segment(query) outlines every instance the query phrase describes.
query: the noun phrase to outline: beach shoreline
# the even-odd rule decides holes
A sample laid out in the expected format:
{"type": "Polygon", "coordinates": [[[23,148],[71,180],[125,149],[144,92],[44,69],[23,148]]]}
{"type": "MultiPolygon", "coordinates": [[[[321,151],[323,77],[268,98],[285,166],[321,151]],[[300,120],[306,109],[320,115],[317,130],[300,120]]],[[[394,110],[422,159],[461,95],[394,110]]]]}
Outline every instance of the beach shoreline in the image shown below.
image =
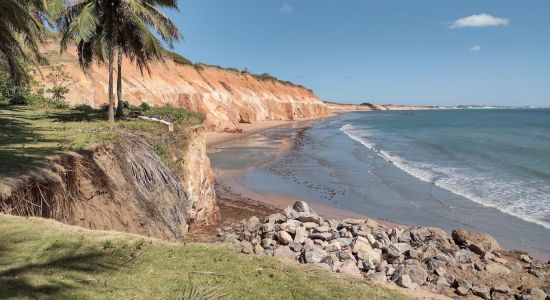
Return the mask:
{"type": "MultiPolygon", "coordinates": [[[[321,199],[317,200],[313,197],[303,197],[292,191],[287,191],[284,185],[278,190],[272,190],[250,185],[258,180],[248,180],[254,170],[261,169],[289,151],[298,143],[302,142],[299,137],[295,136],[298,132],[305,132],[318,123],[314,122],[310,123],[306,122],[312,120],[295,120],[297,121],[272,122],[258,126],[253,131],[238,135],[226,135],[224,142],[212,143],[208,146],[209,155],[218,152],[222,152],[221,156],[216,156],[213,164],[213,170],[218,182],[229,187],[234,194],[252,201],[281,209],[297,201],[308,201],[317,212],[322,216],[329,219],[358,218],[369,218],[393,227],[408,226],[431,226],[443,228],[450,232],[449,228],[437,224],[429,225],[430,222],[423,222],[427,224],[418,224],[412,221],[401,222],[385,216],[379,216],[374,210],[370,213],[360,212],[351,209],[334,206],[332,202],[321,199]],[[242,166],[239,160],[243,159],[247,163],[257,159],[255,152],[245,152],[251,148],[261,148],[260,153],[270,152],[272,154],[260,159],[265,161],[265,165],[253,165],[242,166]],[[278,139],[277,145],[270,145],[271,149],[266,150],[265,145],[257,145],[254,141],[272,141],[278,139]],[[219,162],[232,161],[233,165],[228,168],[219,162]],[[249,136],[258,133],[262,136],[249,136]],[[286,132],[281,137],[280,132],[286,132]]],[[[549,258],[549,254],[531,249],[528,252],[531,252],[540,258],[549,258]]],[[[263,214],[258,210],[256,216],[268,215],[272,210],[263,214]]],[[[250,218],[253,214],[243,214],[243,218],[250,218]]],[[[522,249],[522,247],[512,245],[511,249],[522,249]]],[[[489,232],[480,228],[477,232],[489,232]]],[[[453,224],[454,228],[463,226],[453,224]]],[[[470,231],[477,224],[470,226],[470,231]]],[[[283,177],[289,174],[278,174],[283,177]]],[[[245,201],[243,204],[249,203],[245,201]]]]}

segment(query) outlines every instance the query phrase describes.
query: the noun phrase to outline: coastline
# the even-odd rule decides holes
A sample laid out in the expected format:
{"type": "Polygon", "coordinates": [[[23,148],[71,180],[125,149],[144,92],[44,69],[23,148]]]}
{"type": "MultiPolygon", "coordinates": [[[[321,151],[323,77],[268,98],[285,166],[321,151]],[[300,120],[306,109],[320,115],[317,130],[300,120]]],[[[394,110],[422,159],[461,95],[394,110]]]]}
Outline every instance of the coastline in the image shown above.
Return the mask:
{"type": "MultiPolygon", "coordinates": [[[[214,145],[209,145],[209,154],[219,155],[217,152],[231,152],[231,155],[218,157],[214,159],[213,167],[217,180],[224,185],[229,186],[234,193],[253,201],[281,209],[296,201],[303,200],[308,201],[320,215],[326,218],[339,219],[350,217],[369,218],[393,227],[416,226],[431,226],[443,228],[450,232],[450,228],[463,227],[459,225],[452,227],[443,227],[437,223],[432,225],[427,222],[423,224],[417,224],[408,217],[406,222],[396,221],[387,217],[382,217],[374,211],[366,214],[364,210],[360,213],[355,210],[334,207],[330,201],[317,200],[313,197],[302,198],[292,191],[287,191],[287,186],[275,185],[282,188],[272,190],[250,185],[257,183],[257,180],[247,181],[247,177],[262,165],[249,164],[245,167],[241,166],[238,158],[242,156],[253,160],[257,159],[254,152],[243,153],[247,149],[256,147],[261,148],[254,142],[277,139],[285,142],[275,145],[271,145],[271,150],[262,148],[261,153],[268,152],[272,153],[262,159],[268,164],[294,147],[296,143],[302,143],[295,134],[301,130],[305,131],[316,123],[302,123],[309,120],[300,120],[274,124],[251,132],[226,138],[226,143],[221,142],[214,145]],[[234,161],[232,170],[228,170],[218,162],[229,160],[234,161]],[[262,133],[261,136],[246,137],[254,133],[262,133]]],[[[547,253],[529,249],[528,251],[540,258],[545,259],[550,257],[547,253]]],[[[491,232],[475,226],[467,226],[474,231],[476,227],[478,232],[491,232]]],[[[524,249],[520,246],[508,245],[507,249],[524,249]]],[[[289,174],[278,174],[287,178],[289,174]]]]}
{"type": "Polygon", "coordinates": [[[266,120],[248,124],[240,124],[240,128],[244,132],[240,133],[220,132],[216,132],[212,131],[206,133],[206,141],[207,147],[210,147],[226,142],[236,139],[241,138],[270,129],[271,129],[283,126],[288,126],[294,124],[324,119],[332,117],[339,113],[333,112],[326,115],[307,118],[299,118],[292,120],[266,120]]]}

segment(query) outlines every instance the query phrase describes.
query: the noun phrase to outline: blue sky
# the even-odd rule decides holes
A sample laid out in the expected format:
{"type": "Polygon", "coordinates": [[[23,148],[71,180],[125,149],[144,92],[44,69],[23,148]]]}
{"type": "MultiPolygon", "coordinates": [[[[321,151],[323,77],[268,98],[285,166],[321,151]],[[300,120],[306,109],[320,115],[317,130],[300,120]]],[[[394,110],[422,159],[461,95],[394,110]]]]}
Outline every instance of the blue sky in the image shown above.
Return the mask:
{"type": "Polygon", "coordinates": [[[289,80],[310,87],[324,100],[353,103],[363,102],[430,105],[434,104],[451,105],[461,104],[550,105],[550,0],[388,0],[380,1],[358,0],[180,0],[180,12],[169,12],[184,34],[185,40],[175,45],[175,50],[193,61],[251,70],[256,73],[266,72],[285,80],[289,80]]]}

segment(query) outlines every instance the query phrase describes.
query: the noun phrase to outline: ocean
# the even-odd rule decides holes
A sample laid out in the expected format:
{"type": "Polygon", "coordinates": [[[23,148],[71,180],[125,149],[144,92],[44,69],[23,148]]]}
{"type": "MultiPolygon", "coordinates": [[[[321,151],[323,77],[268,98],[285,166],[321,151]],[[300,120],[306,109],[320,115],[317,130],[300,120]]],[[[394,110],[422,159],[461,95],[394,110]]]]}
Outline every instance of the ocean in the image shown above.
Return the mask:
{"type": "MultiPolygon", "coordinates": [[[[392,111],[353,112],[339,115],[300,129],[290,127],[269,130],[261,134],[249,136],[241,145],[253,145],[291,138],[297,143],[282,155],[275,155],[275,147],[264,146],[255,149],[257,159],[254,170],[240,177],[241,184],[258,193],[276,193],[304,199],[403,224],[440,227],[448,231],[457,227],[493,234],[505,248],[526,250],[545,258],[550,257],[550,109],[481,109],[476,110],[392,111]]],[[[239,147],[250,165],[250,147],[239,147]]],[[[219,165],[213,154],[213,167],[219,165]]],[[[239,157],[238,153],[233,153],[231,157],[239,157]]]]}

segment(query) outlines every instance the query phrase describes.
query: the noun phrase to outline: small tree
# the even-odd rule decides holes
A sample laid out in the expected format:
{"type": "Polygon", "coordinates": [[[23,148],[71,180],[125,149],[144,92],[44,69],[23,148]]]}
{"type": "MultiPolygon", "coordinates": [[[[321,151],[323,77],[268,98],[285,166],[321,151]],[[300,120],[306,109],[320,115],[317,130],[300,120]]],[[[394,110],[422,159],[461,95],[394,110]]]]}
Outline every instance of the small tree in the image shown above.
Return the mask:
{"type": "Polygon", "coordinates": [[[65,95],[70,92],[68,85],[72,83],[71,79],[65,71],[63,65],[52,66],[51,70],[45,78],[52,84],[51,88],[47,89],[46,92],[51,94],[52,101],[58,103],[66,99],[65,95]]]}

